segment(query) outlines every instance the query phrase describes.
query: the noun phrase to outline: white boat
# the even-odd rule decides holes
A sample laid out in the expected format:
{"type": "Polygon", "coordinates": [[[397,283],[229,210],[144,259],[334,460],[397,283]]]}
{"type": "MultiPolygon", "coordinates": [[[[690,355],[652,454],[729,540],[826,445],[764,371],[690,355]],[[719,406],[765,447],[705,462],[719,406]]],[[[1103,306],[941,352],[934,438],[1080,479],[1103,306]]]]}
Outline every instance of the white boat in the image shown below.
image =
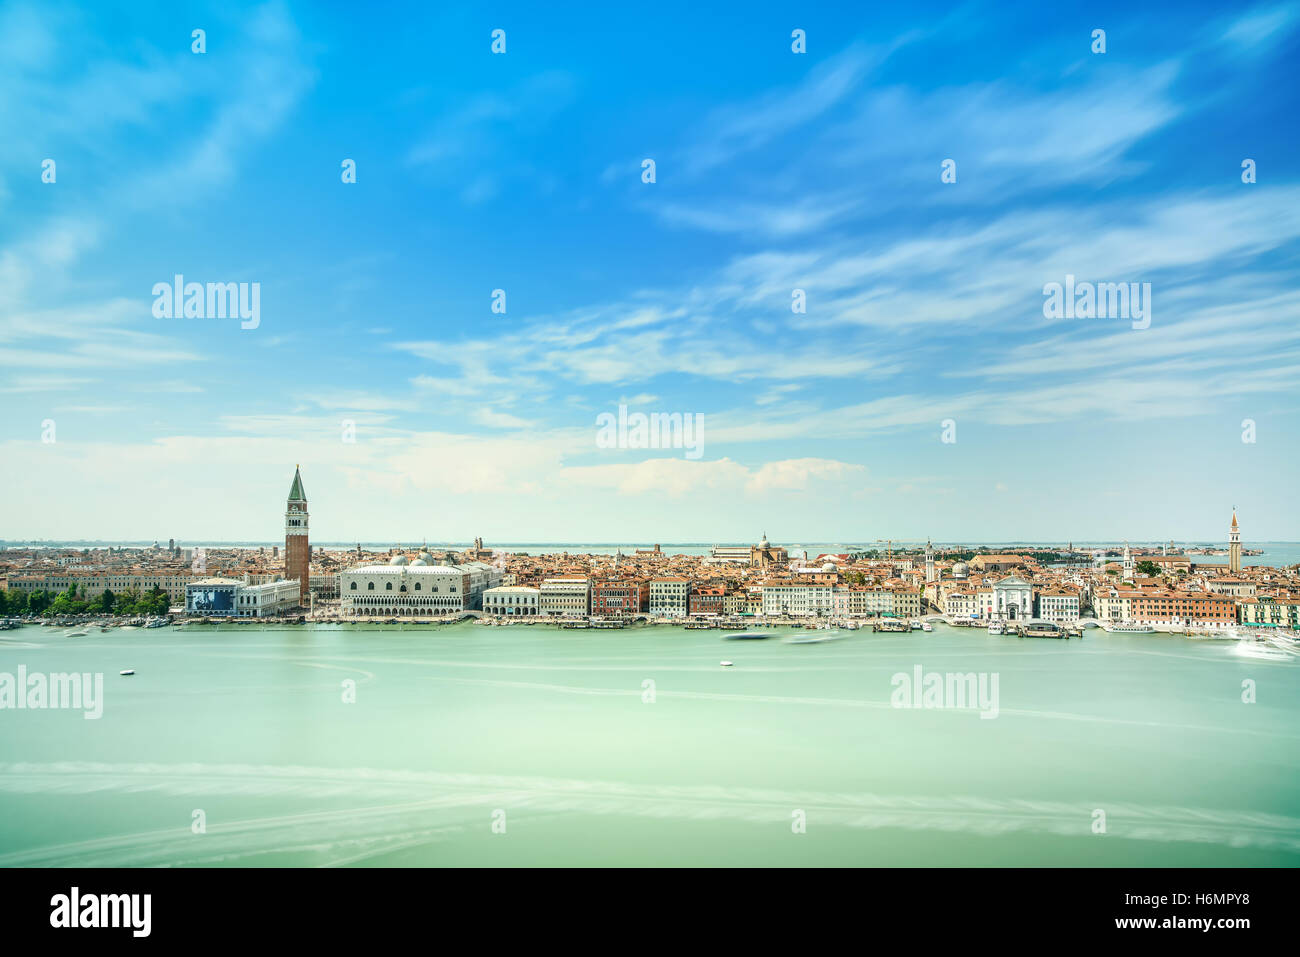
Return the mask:
{"type": "Polygon", "coordinates": [[[1102,625],[1103,630],[1111,633],[1132,634],[1154,634],[1155,630],[1152,626],[1130,621],[1125,621],[1121,622],[1104,622],[1102,625]]]}
{"type": "Polygon", "coordinates": [[[83,637],[88,635],[88,631],[84,630],[79,630],[81,631],[76,631],[65,634],[65,637],[70,638],[83,637]]]}
{"type": "Polygon", "coordinates": [[[987,630],[989,635],[1001,635],[1005,634],[1005,625],[1000,621],[994,621],[989,624],[987,630]]]}
{"type": "Polygon", "coordinates": [[[721,667],[733,667],[733,662],[726,660],[720,662],[721,667]]]}
{"type": "Polygon", "coordinates": [[[910,629],[914,631],[922,630],[923,625],[921,621],[915,620],[910,621],[910,629]]]}
{"type": "Polygon", "coordinates": [[[927,622],[922,622],[922,630],[925,632],[933,632],[934,629],[931,623],[927,622]]]}
{"type": "Polygon", "coordinates": [[[130,676],[135,674],[134,669],[124,669],[119,672],[119,676],[130,676]]]}
{"type": "Polygon", "coordinates": [[[821,635],[801,636],[793,636],[785,639],[784,643],[796,644],[819,643],[842,639],[843,635],[837,632],[833,632],[821,635]]]}
{"type": "Polygon", "coordinates": [[[1279,648],[1271,647],[1265,643],[1259,643],[1249,638],[1243,638],[1234,647],[1234,651],[1237,655],[1259,659],[1282,661],[1291,661],[1295,656],[1292,652],[1279,648]]]}

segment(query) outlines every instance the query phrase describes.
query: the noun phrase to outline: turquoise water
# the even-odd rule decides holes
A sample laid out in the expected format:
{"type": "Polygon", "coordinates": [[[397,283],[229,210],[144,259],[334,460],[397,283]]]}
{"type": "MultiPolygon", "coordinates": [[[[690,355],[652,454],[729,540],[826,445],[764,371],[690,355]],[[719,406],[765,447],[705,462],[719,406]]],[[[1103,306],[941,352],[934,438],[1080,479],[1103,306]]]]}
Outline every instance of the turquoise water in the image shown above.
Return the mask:
{"type": "Polygon", "coordinates": [[[236,626],[143,630],[68,640],[63,629],[32,627],[0,634],[0,672],[104,672],[104,716],[88,721],[76,710],[0,710],[0,865],[663,865],[754,864],[900,865],[1300,865],[1300,662],[1242,659],[1227,642],[1089,632],[1083,641],[1022,640],[937,625],[934,634],[857,634],[822,644],[722,640],[720,633],[661,627],[609,632],[565,631],[543,626],[490,628],[467,623],[448,627],[236,626]],[[892,708],[893,675],[932,671],[997,675],[998,711],[892,708]],[[1257,703],[1241,702],[1245,679],[1253,680],[1257,703]],[[344,681],[355,682],[355,703],[344,703],[344,681]],[[1104,811],[1105,834],[1092,831],[1104,811]],[[193,833],[197,811],[207,830],[193,833]]]}

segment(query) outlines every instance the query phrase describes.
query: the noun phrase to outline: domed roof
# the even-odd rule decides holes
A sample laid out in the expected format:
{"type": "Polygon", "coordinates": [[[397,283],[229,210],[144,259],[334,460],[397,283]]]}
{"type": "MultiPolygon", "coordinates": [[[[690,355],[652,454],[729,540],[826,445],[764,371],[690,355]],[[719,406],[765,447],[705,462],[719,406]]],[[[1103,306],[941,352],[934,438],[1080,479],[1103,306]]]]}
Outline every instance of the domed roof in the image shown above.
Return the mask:
{"type": "Polygon", "coordinates": [[[833,562],[828,561],[823,564],[822,569],[823,572],[833,572],[838,570],[837,565],[833,562]]]}
{"type": "Polygon", "coordinates": [[[432,562],[425,560],[424,556],[420,556],[414,561],[410,563],[412,567],[421,566],[429,566],[432,562]]]}
{"type": "Polygon", "coordinates": [[[431,564],[433,561],[433,555],[426,549],[418,555],[417,561],[422,561],[426,564],[431,564]]]}
{"type": "Polygon", "coordinates": [[[966,577],[968,573],[968,567],[966,563],[962,562],[956,562],[952,569],[954,577],[966,577]]]}
{"type": "Polygon", "coordinates": [[[390,559],[389,564],[393,566],[404,566],[409,564],[408,558],[404,555],[399,554],[390,559]]]}

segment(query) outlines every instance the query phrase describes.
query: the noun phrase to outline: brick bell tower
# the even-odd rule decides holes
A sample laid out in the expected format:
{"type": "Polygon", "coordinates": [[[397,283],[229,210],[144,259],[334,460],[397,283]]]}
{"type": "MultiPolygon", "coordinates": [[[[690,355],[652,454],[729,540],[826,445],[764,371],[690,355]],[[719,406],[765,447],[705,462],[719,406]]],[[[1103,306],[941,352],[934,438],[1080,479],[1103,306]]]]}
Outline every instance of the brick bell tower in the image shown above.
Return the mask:
{"type": "Polygon", "coordinates": [[[288,496],[285,521],[285,578],[300,581],[300,601],[305,607],[309,590],[309,580],[310,550],[308,534],[308,508],[298,466],[296,466],[294,479],[288,496]]]}

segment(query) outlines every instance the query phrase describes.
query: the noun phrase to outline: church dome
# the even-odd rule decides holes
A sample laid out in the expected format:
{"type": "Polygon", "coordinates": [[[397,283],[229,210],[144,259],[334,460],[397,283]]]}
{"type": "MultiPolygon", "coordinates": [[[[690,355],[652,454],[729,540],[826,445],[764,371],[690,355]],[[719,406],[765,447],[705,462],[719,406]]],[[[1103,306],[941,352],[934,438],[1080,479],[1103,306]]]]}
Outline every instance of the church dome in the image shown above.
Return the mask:
{"type": "Polygon", "coordinates": [[[828,561],[823,564],[822,569],[823,572],[834,572],[838,570],[837,565],[833,562],[828,561]]]}
{"type": "Polygon", "coordinates": [[[956,562],[952,568],[953,576],[959,578],[965,578],[968,574],[968,567],[966,563],[962,562],[956,562]]]}
{"type": "Polygon", "coordinates": [[[393,566],[404,566],[409,564],[408,558],[404,555],[399,554],[390,559],[389,564],[393,566]]]}
{"type": "Polygon", "coordinates": [[[429,566],[431,563],[423,558],[425,557],[418,557],[415,561],[411,562],[411,567],[422,566],[429,566]]]}
{"type": "Polygon", "coordinates": [[[431,564],[433,561],[433,556],[428,550],[424,550],[418,555],[417,560],[422,562],[425,564],[431,564]]]}

